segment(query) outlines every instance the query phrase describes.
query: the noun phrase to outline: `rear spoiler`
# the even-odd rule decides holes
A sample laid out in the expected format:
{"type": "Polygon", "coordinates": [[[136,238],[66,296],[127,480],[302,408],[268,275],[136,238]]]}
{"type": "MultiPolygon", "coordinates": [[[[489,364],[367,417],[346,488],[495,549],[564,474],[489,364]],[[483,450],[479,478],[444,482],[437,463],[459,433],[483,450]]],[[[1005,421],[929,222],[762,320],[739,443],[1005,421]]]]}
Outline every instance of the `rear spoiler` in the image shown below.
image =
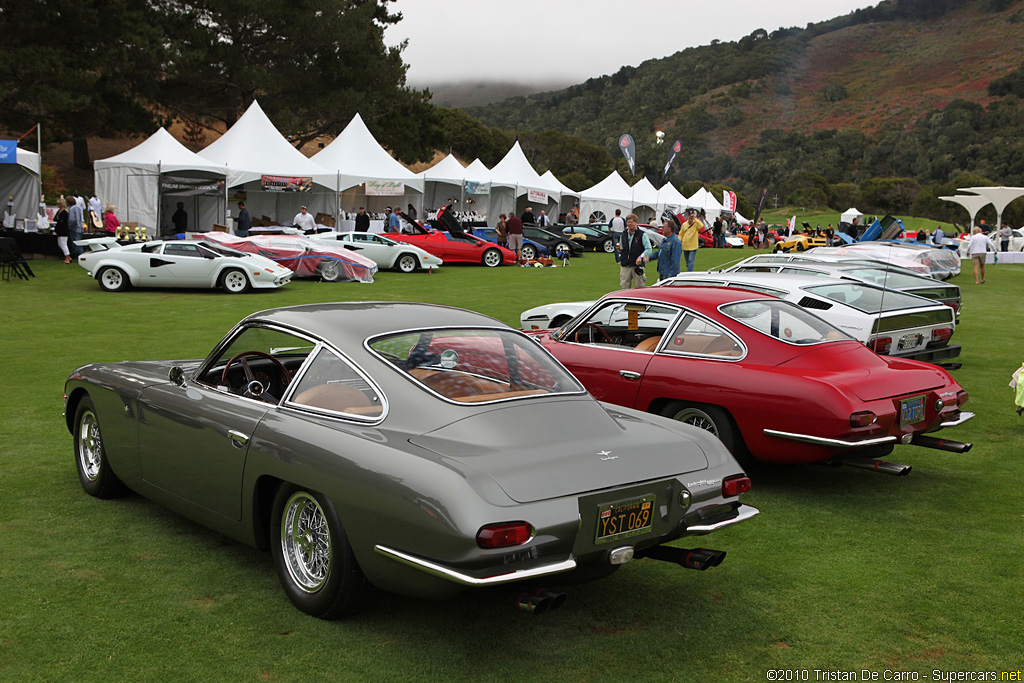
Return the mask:
{"type": "Polygon", "coordinates": [[[112,236],[79,240],[74,241],[74,245],[85,248],[88,251],[101,251],[108,250],[117,245],[117,238],[112,236]]]}

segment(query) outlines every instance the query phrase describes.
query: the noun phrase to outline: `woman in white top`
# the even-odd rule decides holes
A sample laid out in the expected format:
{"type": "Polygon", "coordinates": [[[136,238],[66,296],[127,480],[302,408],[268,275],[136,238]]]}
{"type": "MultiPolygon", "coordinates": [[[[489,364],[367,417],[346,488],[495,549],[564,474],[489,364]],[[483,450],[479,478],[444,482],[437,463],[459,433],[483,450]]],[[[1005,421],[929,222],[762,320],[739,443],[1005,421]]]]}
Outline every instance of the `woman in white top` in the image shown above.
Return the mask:
{"type": "Polygon", "coordinates": [[[990,248],[990,244],[987,236],[982,233],[980,227],[974,226],[968,245],[968,251],[973,261],[975,284],[985,283],[985,275],[986,253],[990,248]],[[979,272],[980,274],[980,283],[979,280],[979,272]]]}

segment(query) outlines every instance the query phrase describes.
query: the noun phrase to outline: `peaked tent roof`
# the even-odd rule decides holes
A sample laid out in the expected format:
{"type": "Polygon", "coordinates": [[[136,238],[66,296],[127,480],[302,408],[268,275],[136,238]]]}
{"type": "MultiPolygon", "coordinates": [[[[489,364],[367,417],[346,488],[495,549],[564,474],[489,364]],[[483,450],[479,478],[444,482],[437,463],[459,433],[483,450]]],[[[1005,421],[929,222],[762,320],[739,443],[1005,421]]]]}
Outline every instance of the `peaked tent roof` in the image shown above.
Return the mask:
{"type": "Polygon", "coordinates": [[[450,153],[433,166],[419,174],[425,181],[432,182],[441,182],[453,184],[460,184],[467,178],[467,169],[455,157],[450,153]]]}
{"type": "Polygon", "coordinates": [[[658,204],[658,191],[650,182],[646,177],[644,177],[632,187],[632,203],[634,207],[641,205],[657,208],[658,204]]]}
{"type": "Polygon", "coordinates": [[[606,178],[593,186],[580,192],[580,200],[608,200],[629,205],[632,199],[632,189],[620,175],[614,169],[606,178]]]}
{"type": "Polygon", "coordinates": [[[129,167],[152,171],[171,172],[189,170],[205,171],[222,175],[227,174],[227,169],[208,160],[189,150],[161,126],[153,135],[134,147],[120,154],[104,159],[95,161],[94,166],[95,170],[118,167],[129,167]]]}
{"type": "Polygon", "coordinates": [[[466,180],[477,182],[491,182],[491,172],[478,157],[465,169],[466,175],[466,180]]]}
{"type": "Polygon", "coordinates": [[[658,192],[658,201],[659,205],[665,208],[670,207],[676,207],[681,208],[685,205],[686,199],[671,183],[667,182],[658,192]]]}
{"type": "Polygon", "coordinates": [[[368,180],[399,181],[422,192],[425,183],[423,177],[413,173],[396,160],[380,145],[366,126],[360,115],[356,113],[348,125],[329,145],[314,156],[312,160],[327,171],[321,179],[322,184],[331,185],[338,184],[337,190],[341,191],[361,184],[368,180]]]}
{"type": "Polygon", "coordinates": [[[563,183],[548,169],[541,177],[553,186],[558,188],[563,196],[568,195],[579,197],[580,193],[571,189],[563,183]]]}
{"type": "MultiPolygon", "coordinates": [[[[275,127],[255,100],[246,111],[224,135],[199,152],[199,156],[217,165],[227,168],[227,182],[229,186],[237,186],[260,178],[266,174],[275,175],[322,178],[329,175],[327,171],[293,147],[275,127]]],[[[326,185],[333,188],[334,180],[326,185]]]]}
{"type": "Polygon", "coordinates": [[[491,179],[492,185],[501,185],[521,188],[524,193],[529,189],[540,190],[554,196],[555,201],[560,200],[560,190],[546,181],[539,175],[526,158],[517,140],[502,160],[491,169],[491,179]]]}

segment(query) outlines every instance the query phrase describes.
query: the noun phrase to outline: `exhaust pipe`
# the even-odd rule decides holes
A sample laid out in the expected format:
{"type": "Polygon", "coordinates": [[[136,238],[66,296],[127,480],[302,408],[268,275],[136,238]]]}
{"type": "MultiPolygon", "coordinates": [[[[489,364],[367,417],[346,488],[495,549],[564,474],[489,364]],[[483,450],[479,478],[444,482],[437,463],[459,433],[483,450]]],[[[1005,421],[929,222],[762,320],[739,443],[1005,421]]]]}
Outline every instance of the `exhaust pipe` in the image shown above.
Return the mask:
{"type": "Polygon", "coordinates": [[[669,546],[656,546],[643,551],[642,556],[653,559],[675,563],[686,568],[702,571],[720,565],[726,556],[726,551],[721,551],[701,548],[691,549],[678,548],[669,546]]]}
{"type": "Polygon", "coordinates": [[[910,442],[913,445],[956,453],[965,453],[971,450],[973,444],[969,443],[943,439],[933,437],[922,434],[916,434],[910,442]]]}
{"type": "Polygon", "coordinates": [[[847,457],[837,461],[837,464],[875,471],[896,476],[906,476],[911,472],[912,466],[906,465],[868,458],[847,457]]]}
{"type": "Polygon", "coordinates": [[[513,603],[518,611],[538,615],[550,610],[555,610],[560,608],[565,602],[567,598],[566,594],[545,589],[539,589],[532,593],[521,593],[513,596],[513,603]]]}

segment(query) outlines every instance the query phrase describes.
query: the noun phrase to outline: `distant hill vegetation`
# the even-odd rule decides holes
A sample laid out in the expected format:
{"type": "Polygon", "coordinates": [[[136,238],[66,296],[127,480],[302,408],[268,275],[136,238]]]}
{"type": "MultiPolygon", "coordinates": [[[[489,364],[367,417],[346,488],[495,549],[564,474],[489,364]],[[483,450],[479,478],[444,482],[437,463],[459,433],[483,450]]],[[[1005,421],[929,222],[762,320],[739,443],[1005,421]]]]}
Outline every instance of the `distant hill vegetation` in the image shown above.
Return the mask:
{"type": "Polygon", "coordinates": [[[499,82],[467,81],[463,82],[424,84],[431,91],[432,97],[431,102],[436,105],[463,109],[481,106],[503,101],[513,97],[522,97],[562,87],[567,83],[537,82],[528,84],[515,82],[499,82]]]}

